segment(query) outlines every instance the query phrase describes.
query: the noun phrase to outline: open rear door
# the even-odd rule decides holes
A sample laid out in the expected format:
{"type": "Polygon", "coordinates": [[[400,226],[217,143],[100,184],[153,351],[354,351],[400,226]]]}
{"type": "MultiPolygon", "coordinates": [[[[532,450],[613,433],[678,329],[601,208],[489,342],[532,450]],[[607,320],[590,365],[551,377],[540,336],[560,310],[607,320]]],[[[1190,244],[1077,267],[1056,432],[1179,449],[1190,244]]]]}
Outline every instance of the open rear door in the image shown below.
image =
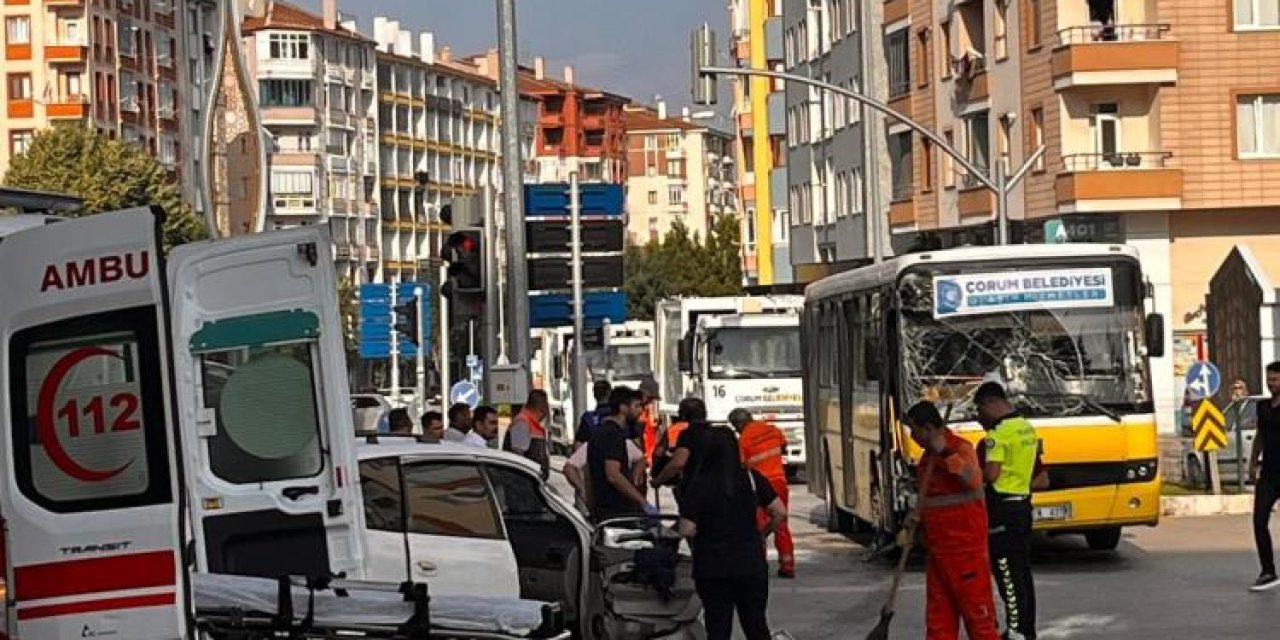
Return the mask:
{"type": "Polygon", "coordinates": [[[199,570],[273,578],[286,574],[318,577],[336,574],[359,578],[363,556],[362,520],[355,466],[355,441],[337,299],[336,279],[327,237],[315,227],[178,247],[170,258],[175,373],[179,381],[178,406],[186,448],[185,455],[199,570]]]}
{"type": "Polygon", "coordinates": [[[172,435],[159,220],[149,209],[98,215],[21,231],[0,240],[0,456],[0,515],[5,526],[0,548],[7,586],[5,619],[0,636],[37,640],[104,638],[163,640],[187,637],[186,591],[180,556],[179,488],[172,435]]]}

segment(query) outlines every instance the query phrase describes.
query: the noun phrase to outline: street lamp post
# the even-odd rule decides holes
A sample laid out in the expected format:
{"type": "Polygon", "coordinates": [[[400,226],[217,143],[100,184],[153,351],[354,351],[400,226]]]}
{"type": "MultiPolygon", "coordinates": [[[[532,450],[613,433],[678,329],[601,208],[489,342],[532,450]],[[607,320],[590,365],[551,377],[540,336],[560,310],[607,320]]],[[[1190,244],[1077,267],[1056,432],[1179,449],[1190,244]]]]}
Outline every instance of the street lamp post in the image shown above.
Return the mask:
{"type": "MultiPolygon", "coordinates": [[[[852,90],[805,76],[790,73],[751,68],[707,66],[694,64],[698,74],[707,76],[726,75],[766,77],[817,87],[851,99],[903,124],[917,132],[951,157],[983,186],[995,193],[998,240],[998,244],[1008,244],[1008,217],[1009,197],[1012,191],[1045,152],[1045,146],[1040,146],[1012,176],[1007,176],[1002,162],[996,162],[991,172],[980,169],[961,153],[946,142],[941,136],[909,117],[895,111],[884,103],[852,90]]],[[[877,237],[872,240],[877,246],[876,255],[881,238],[877,237]]],[[[879,212],[870,212],[878,216],[879,212]]]]}

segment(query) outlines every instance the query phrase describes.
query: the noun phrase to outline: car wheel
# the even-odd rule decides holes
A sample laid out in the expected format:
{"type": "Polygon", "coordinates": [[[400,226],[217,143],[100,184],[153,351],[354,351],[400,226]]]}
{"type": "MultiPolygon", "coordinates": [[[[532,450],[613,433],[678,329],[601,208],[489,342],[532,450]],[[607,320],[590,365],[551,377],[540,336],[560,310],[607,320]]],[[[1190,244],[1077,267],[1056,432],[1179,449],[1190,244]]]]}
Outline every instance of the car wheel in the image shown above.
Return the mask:
{"type": "Polygon", "coordinates": [[[1206,482],[1206,477],[1203,465],[1199,457],[1195,454],[1187,455],[1186,464],[1186,482],[1191,486],[1197,488],[1204,487],[1206,482]]]}
{"type": "Polygon", "coordinates": [[[1092,530],[1085,532],[1086,541],[1090,549],[1094,551],[1111,551],[1116,549],[1121,539],[1121,530],[1118,526],[1109,528],[1092,530]]]}

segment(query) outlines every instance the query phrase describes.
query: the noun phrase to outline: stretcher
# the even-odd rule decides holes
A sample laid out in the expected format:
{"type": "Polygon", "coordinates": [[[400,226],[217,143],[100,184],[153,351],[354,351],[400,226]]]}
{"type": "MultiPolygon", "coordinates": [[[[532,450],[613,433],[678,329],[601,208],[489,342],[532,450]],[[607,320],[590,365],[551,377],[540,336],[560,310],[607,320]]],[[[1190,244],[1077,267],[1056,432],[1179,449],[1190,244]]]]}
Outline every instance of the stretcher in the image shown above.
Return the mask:
{"type": "Polygon", "coordinates": [[[426,583],[395,584],[339,580],[317,583],[296,577],[283,577],[277,580],[244,576],[198,573],[191,576],[198,628],[215,640],[255,640],[269,638],[302,639],[344,637],[397,640],[472,638],[487,640],[562,640],[568,637],[559,605],[520,599],[465,596],[429,596],[426,583]]]}

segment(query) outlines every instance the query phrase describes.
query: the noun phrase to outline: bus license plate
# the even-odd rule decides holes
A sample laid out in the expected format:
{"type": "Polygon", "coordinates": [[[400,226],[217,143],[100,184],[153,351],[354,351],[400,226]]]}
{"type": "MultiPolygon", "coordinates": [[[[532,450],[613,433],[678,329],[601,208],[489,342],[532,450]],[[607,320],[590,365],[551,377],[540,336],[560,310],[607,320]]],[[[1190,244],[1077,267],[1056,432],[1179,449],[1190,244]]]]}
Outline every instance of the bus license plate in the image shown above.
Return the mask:
{"type": "Polygon", "coordinates": [[[1071,506],[1068,502],[1067,504],[1050,505],[1035,507],[1033,510],[1033,517],[1034,521],[1056,521],[1069,520],[1071,517],[1071,506]]]}

